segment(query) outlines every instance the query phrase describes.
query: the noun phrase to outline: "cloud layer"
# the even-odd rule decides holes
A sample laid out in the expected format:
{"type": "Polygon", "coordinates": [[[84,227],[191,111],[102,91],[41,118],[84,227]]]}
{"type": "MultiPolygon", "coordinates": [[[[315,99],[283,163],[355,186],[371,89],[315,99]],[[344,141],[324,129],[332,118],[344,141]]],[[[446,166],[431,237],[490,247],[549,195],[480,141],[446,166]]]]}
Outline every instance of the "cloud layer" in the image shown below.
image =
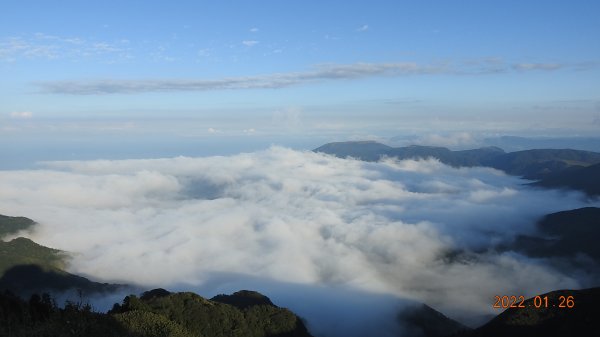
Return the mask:
{"type": "MultiPolygon", "coordinates": [[[[76,253],[70,271],[109,281],[136,283],[146,286],[202,287],[216,275],[228,273],[292,284],[349,289],[393,295],[398,298],[421,301],[462,319],[491,312],[493,295],[531,295],[554,289],[579,287],[584,282],[539,260],[530,259],[510,252],[499,254],[488,250],[493,244],[509,240],[517,233],[531,233],[535,219],[546,213],[583,206],[578,195],[528,189],[517,179],[487,168],[455,169],[434,161],[386,161],[370,163],[275,147],[266,151],[222,157],[139,160],[54,162],[46,163],[46,169],[25,171],[0,171],[0,214],[29,216],[41,223],[29,236],[39,243],[76,253]]],[[[318,299],[307,298],[308,303],[318,303],[318,299]]]]}

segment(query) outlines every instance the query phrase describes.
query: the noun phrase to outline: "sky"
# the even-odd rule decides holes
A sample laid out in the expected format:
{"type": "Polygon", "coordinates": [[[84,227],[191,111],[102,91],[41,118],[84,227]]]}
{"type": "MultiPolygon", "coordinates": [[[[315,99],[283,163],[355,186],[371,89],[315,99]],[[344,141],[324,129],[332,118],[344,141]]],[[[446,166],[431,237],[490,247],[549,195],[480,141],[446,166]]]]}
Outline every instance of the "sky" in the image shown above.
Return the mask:
{"type": "Polygon", "coordinates": [[[0,0],[0,214],[27,216],[40,223],[28,236],[38,243],[75,253],[69,271],[100,280],[197,291],[205,296],[247,288],[257,289],[308,318],[318,335],[364,335],[352,318],[365,317],[378,303],[391,322],[396,322],[398,303],[385,302],[392,298],[426,303],[466,322],[481,322],[480,314],[493,314],[489,300],[496,294],[538,294],[548,290],[591,286],[585,269],[564,270],[545,259],[533,259],[514,252],[495,253],[481,248],[532,232],[536,219],[550,212],[592,205],[581,194],[529,189],[520,179],[489,168],[451,168],[433,160],[366,163],[307,151],[331,141],[370,139],[446,146],[453,148],[480,146],[480,140],[505,135],[535,137],[588,137],[600,135],[600,1],[588,1],[60,1],[0,0]],[[331,313],[338,313],[348,325],[331,332],[331,313]],[[357,298],[366,302],[347,304],[357,298]]]}
{"type": "MultiPolygon", "coordinates": [[[[598,1],[461,1],[295,1],[174,1],[24,1],[2,1],[3,14],[0,23],[0,130],[3,140],[22,145],[22,153],[46,144],[63,149],[68,152],[83,159],[79,146],[102,157],[110,150],[94,147],[106,139],[116,139],[141,153],[151,153],[157,147],[140,147],[150,140],[161,139],[170,155],[183,143],[196,142],[212,149],[204,154],[244,151],[244,144],[260,144],[248,148],[264,147],[274,143],[300,148],[316,147],[326,141],[430,133],[435,136],[467,132],[482,132],[487,134],[592,135],[600,131],[600,46],[597,42],[600,24],[595,15],[600,9],[598,1]],[[229,141],[239,146],[214,146],[229,141]]],[[[0,144],[3,153],[14,155],[9,144],[0,144]]],[[[37,152],[31,158],[46,159],[37,152]]]]}

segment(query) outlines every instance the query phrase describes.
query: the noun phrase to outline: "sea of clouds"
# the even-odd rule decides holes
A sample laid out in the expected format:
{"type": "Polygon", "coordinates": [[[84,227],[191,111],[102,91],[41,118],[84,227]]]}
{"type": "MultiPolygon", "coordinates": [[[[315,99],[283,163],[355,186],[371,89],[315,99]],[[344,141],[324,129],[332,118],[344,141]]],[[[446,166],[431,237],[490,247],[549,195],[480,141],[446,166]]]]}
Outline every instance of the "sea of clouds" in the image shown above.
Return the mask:
{"type": "Polygon", "coordinates": [[[510,251],[501,253],[493,249],[499,243],[508,242],[518,234],[535,232],[535,221],[545,214],[589,205],[580,194],[529,188],[522,180],[488,168],[452,168],[434,160],[384,160],[374,163],[337,158],[324,154],[274,147],[263,151],[222,157],[46,162],[42,169],[0,171],[0,214],[28,216],[40,223],[27,236],[38,243],[74,253],[69,271],[103,281],[180,290],[195,290],[206,296],[245,288],[258,290],[306,318],[314,335],[361,335],[373,325],[390,325],[403,302],[421,301],[453,317],[475,325],[482,315],[500,313],[492,309],[494,295],[533,295],[560,288],[585,287],[585,279],[573,277],[570,271],[557,269],[543,259],[533,259],[510,251]]]}

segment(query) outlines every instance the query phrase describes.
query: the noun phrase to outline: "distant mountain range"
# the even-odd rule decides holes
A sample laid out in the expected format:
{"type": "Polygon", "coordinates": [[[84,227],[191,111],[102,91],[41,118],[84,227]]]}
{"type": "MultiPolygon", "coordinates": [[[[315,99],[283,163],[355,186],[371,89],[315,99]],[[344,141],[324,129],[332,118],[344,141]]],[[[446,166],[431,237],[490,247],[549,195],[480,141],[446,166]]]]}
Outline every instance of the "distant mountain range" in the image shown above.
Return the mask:
{"type": "Polygon", "coordinates": [[[454,166],[480,166],[483,162],[494,158],[505,153],[502,149],[495,147],[490,147],[472,150],[456,151],[452,151],[444,147],[422,146],[415,145],[404,147],[392,147],[373,141],[352,141],[350,142],[339,142],[326,144],[314,150],[316,152],[320,152],[330,154],[342,158],[350,157],[367,161],[376,161],[384,157],[395,157],[399,159],[424,158],[433,157],[438,159],[442,162],[454,166]]]}
{"type": "Polygon", "coordinates": [[[526,179],[539,180],[535,185],[544,187],[565,188],[580,190],[592,196],[600,194],[600,153],[588,151],[565,149],[541,149],[527,150],[507,153],[498,147],[487,147],[469,150],[453,151],[443,147],[421,146],[415,145],[404,147],[392,147],[372,141],[353,141],[347,142],[327,143],[313,151],[334,155],[341,158],[350,157],[367,161],[377,161],[384,157],[392,157],[400,159],[437,158],[442,163],[456,167],[470,167],[479,166],[490,167],[504,171],[508,174],[520,176],[526,179]]]}

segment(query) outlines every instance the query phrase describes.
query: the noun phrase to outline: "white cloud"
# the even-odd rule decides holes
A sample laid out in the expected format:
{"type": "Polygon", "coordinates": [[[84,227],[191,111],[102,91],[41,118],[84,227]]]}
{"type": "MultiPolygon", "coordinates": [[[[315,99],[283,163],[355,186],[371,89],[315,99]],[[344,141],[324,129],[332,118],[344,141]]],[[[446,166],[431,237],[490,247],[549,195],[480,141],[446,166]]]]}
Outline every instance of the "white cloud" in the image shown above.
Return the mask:
{"type": "Polygon", "coordinates": [[[205,48],[201,49],[199,49],[197,53],[197,56],[202,57],[207,57],[211,56],[212,52],[211,49],[205,48]]]}
{"type": "MultiPolygon", "coordinates": [[[[255,277],[262,291],[271,282],[300,284],[306,287],[333,287],[380,293],[425,302],[457,317],[467,318],[491,312],[490,299],[496,294],[522,294],[527,296],[554,289],[578,287],[584,283],[568,270],[555,268],[541,260],[534,260],[510,253],[499,254],[487,251],[492,244],[533,230],[534,221],[542,214],[586,205],[577,196],[530,189],[521,185],[522,181],[488,168],[452,168],[435,161],[397,161],[388,159],[378,163],[370,163],[275,147],[265,151],[222,157],[141,160],[49,162],[46,169],[27,171],[0,171],[0,213],[29,216],[41,223],[29,237],[42,244],[76,253],[69,271],[107,280],[166,287],[202,287],[225,272],[231,274],[228,282],[242,285],[244,279],[255,277]],[[448,258],[448,254],[466,249],[467,258],[448,258]]],[[[318,308],[320,299],[306,297],[303,305],[318,308]]],[[[309,310],[307,318],[318,320],[309,310]]]]}
{"type": "Polygon", "coordinates": [[[259,31],[259,29],[260,28],[254,27],[249,30],[249,31],[253,33],[255,33],[259,31]]]}
{"type": "Polygon", "coordinates": [[[557,63],[520,63],[512,65],[514,69],[519,71],[536,70],[544,70],[548,71],[557,70],[564,67],[564,65],[557,63]]]}
{"type": "Polygon", "coordinates": [[[14,111],[16,112],[11,112],[10,116],[13,118],[18,119],[29,119],[33,117],[33,116],[32,112],[28,111],[19,111],[21,112],[14,111]]]}
{"type": "Polygon", "coordinates": [[[102,53],[119,52],[123,50],[120,48],[115,46],[115,45],[104,42],[101,42],[97,43],[93,43],[89,48],[89,50],[91,50],[97,53],[102,53]]]}
{"type": "Polygon", "coordinates": [[[245,40],[241,42],[243,43],[241,44],[243,44],[248,47],[252,47],[258,44],[260,42],[256,40],[245,40]]]}
{"type": "Polygon", "coordinates": [[[368,30],[369,28],[370,27],[366,24],[364,24],[364,25],[358,28],[357,31],[360,32],[364,32],[368,30]]]}

